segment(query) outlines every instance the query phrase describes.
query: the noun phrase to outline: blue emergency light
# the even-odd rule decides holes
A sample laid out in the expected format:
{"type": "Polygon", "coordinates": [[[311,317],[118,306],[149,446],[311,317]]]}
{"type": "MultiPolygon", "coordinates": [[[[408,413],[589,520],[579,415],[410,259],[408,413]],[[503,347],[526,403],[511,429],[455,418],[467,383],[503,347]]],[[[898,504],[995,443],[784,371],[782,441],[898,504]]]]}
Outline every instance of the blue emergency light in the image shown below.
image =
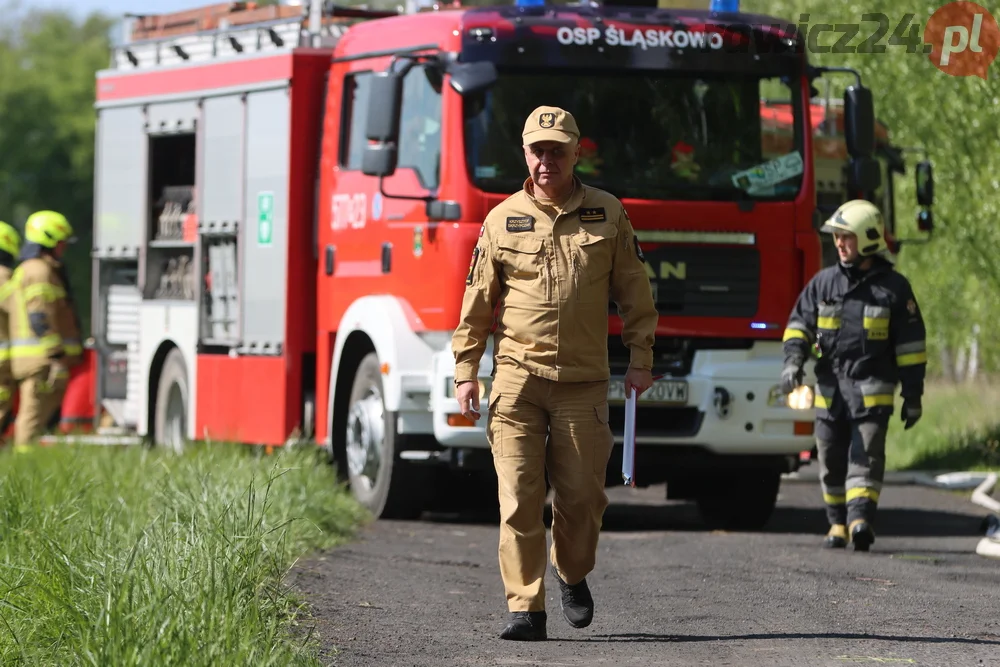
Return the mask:
{"type": "Polygon", "coordinates": [[[739,0],[711,0],[710,7],[710,11],[715,12],[739,12],[739,0]]]}
{"type": "Polygon", "coordinates": [[[535,6],[543,6],[546,4],[546,0],[516,0],[515,3],[516,6],[524,7],[535,6]]]}

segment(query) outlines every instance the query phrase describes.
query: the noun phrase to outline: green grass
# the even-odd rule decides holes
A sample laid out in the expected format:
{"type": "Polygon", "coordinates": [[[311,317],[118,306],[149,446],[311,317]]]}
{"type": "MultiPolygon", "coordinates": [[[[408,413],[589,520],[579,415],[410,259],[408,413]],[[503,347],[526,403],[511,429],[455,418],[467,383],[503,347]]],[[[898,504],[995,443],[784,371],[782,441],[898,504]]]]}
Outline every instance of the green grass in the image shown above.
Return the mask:
{"type": "Polygon", "coordinates": [[[889,429],[887,445],[887,468],[895,470],[973,470],[1000,469],[1000,381],[992,378],[973,383],[955,385],[932,381],[927,384],[923,402],[923,414],[921,420],[910,430],[904,431],[899,415],[901,401],[897,396],[897,410],[889,429]]]}
{"type": "Polygon", "coordinates": [[[0,454],[0,663],[32,665],[315,665],[315,646],[306,627],[300,627],[304,606],[280,581],[298,556],[345,540],[368,515],[336,484],[334,469],[320,463],[316,451],[282,451],[272,456],[255,456],[247,446],[194,446],[181,457],[143,448],[57,447],[16,454],[7,449],[0,454]]]}

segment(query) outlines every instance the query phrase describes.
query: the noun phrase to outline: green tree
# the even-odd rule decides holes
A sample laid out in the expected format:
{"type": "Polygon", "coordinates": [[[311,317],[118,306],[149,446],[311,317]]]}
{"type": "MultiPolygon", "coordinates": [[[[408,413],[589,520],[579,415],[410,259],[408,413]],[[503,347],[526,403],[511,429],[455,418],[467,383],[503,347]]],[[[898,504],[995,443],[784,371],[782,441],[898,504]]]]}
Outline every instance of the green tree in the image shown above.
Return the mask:
{"type": "Polygon", "coordinates": [[[113,22],[97,13],[78,21],[64,11],[21,11],[15,3],[2,8],[7,19],[0,33],[0,202],[0,215],[20,229],[30,211],[45,208],[57,210],[68,216],[80,240],[68,253],[67,262],[85,330],[89,331],[90,252],[93,222],[94,112],[95,71],[107,65],[109,56],[108,32],[113,22]]]}

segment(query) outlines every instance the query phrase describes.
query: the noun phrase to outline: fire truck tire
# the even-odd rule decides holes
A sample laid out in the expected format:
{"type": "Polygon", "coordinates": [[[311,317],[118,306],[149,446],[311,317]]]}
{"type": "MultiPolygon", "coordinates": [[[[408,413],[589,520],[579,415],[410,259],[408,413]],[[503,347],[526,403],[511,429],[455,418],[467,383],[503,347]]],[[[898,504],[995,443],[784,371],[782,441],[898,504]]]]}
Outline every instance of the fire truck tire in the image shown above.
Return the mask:
{"type": "Polygon", "coordinates": [[[714,529],[744,531],[760,531],[770,518],[776,505],[782,474],[777,470],[752,470],[724,473],[720,476],[706,481],[702,491],[695,496],[700,515],[709,528],[714,529]]]}
{"type": "Polygon", "coordinates": [[[178,453],[183,451],[186,435],[189,399],[188,379],[182,353],[176,347],[167,354],[159,375],[154,412],[154,444],[167,447],[178,453]]]}
{"type": "Polygon", "coordinates": [[[417,519],[423,511],[423,494],[428,487],[425,481],[425,469],[401,459],[399,455],[406,435],[397,434],[395,413],[386,410],[380,365],[376,353],[370,352],[362,359],[356,372],[348,404],[345,439],[345,458],[349,485],[355,499],[378,518],[395,519],[417,519]]]}

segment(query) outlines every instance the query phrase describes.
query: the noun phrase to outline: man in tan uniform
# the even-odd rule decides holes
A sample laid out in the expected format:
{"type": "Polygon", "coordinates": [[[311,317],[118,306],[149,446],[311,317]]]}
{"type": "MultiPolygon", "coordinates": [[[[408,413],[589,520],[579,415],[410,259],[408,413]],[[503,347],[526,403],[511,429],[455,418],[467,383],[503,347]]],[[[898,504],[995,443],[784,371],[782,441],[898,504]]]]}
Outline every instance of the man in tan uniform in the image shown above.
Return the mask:
{"type": "Polygon", "coordinates": [[[12,288],[6,302],[12,351],[11,366],[14,377],[20,384],[20,402],[15,423],[15,447],[22,448],[34,442],[44,431],[51,419],[59,409],[69,380],[69,369],[82,361],[80,329],[64,268],[61,261],[66,245],[74,240],[72,227],[63,215],[53,211],[39,211],[30,216],[25,225],[25,243],[21,253],[21,263],[11,277],[12,288]]]}
{"type": "Polygon", "coordinates": [[[7,428],[7,423],[16,387],[16,383],[11,372],[9,328],[7,312],[3,305],[11,288],[11,277],[20,252],[20,236],[14,227],[5,222],[0,221],[0,439],[7,428]]]}
{"type": "Polygon", "coordinates": [[[488,435],[498,477],[501,520],[498,556],[511,618],[499,636],[504,639],[535,640],[546,639],[545,595],[546,539],[543,512],[546,496],[546,471],[555,494],[552,505],[552,570],[560,587],[562,613],[573,627],[587,627],[593,618],[593,600],[585,579],[595,566],[598,538],[608,500],[604,489],[607,465],[614,440],[609,424],[608,303],[613,298],[624,321],[623,340],[632,353],[625,381],[627,396],[651,387],[652,350],[658,318],[642,254],[629,218],[620,201],[609,193],[584,185],[572,172],[580,154],[579,129],[571,113],[555,107],[538,107],[527,117],[522,135],[529,176],[522,189],[489,212],[472,255],[460,322],[454,336],[456,394],[464,415],[479,419],[478,370],[497,308],[493,389],[489,398],[488,435]]]}

